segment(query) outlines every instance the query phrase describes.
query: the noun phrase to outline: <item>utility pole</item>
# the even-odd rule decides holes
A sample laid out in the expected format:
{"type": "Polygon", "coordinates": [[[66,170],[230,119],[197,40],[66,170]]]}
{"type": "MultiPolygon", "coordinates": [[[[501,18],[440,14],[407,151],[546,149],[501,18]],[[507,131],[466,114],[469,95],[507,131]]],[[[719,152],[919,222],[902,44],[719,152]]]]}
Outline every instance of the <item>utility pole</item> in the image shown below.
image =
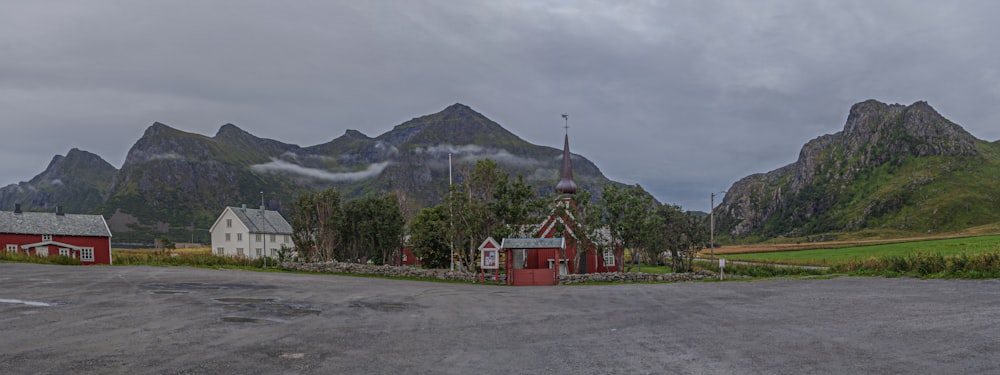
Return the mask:
{"type": "Polygon", "coordinates": [[[717,193],[715,192],[711,192],[710,205],[710,251],[711,255],[710,259],[714,262],[714,244],[715,246],[714,237],[714,229],[715,225],[714,220],[714,199],[717,194],[725,194],[727,191],[721,191],[717,193]]]}
{"type": "Polygon", "coordinates": [[[266,238],[267,234],[264,232],[265,214],[264,191],[260,191],[261,199],[260,213],[261,219],[261,227],[260,229],[263,243],[262,248],[264,259],[264,269],[268,268],[267,267],[267,255],[266,238]]]}
{"type": "MultiPolygon", "coordinates": [[[[449,175],[449,219],[450,231],[454,233],[454,229],[453,218],[454,214],[452,204],[452,186],[453,182],[452,177],[452,155],[449,151],[448,157],[449,175]]],[[[454,256],[454,237],[453,233],[449,233],[450,241],[450,270],[454,271],[455,267],[454,256]]]]}

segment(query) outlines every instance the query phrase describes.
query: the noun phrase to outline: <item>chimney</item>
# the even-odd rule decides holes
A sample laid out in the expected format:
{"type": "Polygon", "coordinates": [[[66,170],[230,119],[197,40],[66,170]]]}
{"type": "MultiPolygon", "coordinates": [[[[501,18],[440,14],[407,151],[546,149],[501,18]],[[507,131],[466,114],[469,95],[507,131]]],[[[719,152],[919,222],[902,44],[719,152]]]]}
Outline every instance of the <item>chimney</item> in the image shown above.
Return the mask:
{"type": "Polygon", "coordinates": [[[65,214],[61,205],[57,205],[56,210],[56,215],[59,216],[65,216],[65,214]]]}
{"type": "Polygon", "coordinates": [[[15,203],[15,207],[14,212],[16,214],[20,214],[22,213],[21,204],[19,203],[15,203]]]}
{"type": "Polygon", "coordinates": [[[246,204],[242,204],[241,208],[243,212],[246,212],[246,204]]]}

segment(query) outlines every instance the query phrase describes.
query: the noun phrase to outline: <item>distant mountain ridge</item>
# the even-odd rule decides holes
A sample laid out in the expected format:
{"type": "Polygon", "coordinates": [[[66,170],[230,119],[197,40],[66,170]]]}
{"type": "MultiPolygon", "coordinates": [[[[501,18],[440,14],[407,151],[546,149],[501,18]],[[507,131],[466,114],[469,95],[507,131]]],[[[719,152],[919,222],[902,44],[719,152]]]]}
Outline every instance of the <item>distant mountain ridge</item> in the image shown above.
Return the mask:
{"type": "Polygon", "coordinates": [[[64,156],[56,154],[43,172],[28,181],[0,188],[0,206],[5,210],[12,210],[15,203],[21,203],[26,210],[48,210],[55,211],[56,205],[61,205],[68,212],[91,212],[105,200],[110,193],[111,181],[117,170],[110,164],[97,155],[74,148],[64,156]]]}
{"type": "Polygon", "coordinates": [[[873,229],[887,229],[922,233],[948,231],[1000,221],[1000,199],[995,198],[1000,190],[1000,144],[977,139],[958,125],[946,119],[924,101],[907,106],[869,100],[852,105],[843,131],[816,138],[804,145],[796,162],[770,172],[747,176],[733,184],[721,203],[715,210],[720,231],[732,236],[795,237],[819,233],[873,229]]]}
{"type": "MultiPolygon", "coordinates": [[[[232,124],[225,124],[212,137],[182,131],[158,122],[151,125],[130,149],[120,171],[95,155],[74,149],[65,159],[88,161],[75,163],[70,173],[55,158],[49,168],[31,181],[0,189],[0,202],[7,208],[20,201],[26,210],[53,210],[58,203],[77,212],[100,213],[108,217],[116,241],[147,241],[165,235],[175,240],[207,241],[207,229],[224,206],[259,205],[262,191],[268,207],[286,211],[300,194],[335,186],[349,199],[372,193],[397,192],[404,195],[411,209],[439,203],[447,190],[448,174],[448,154],[452,154],[456,181],[462,180],[461,171],[476,160],[488,157],[498,161],[503,169],[514,175],[521,174],[539,191],[552,191],[558,179],[561,150],[528,143],[464,104],[454,104],[440,112],[411,119],[374,138],[349,128],[340,136],[326,143],[305,147],[257,137],[232,124]],[[45,183],[60,179],[73,178],[73,188],[45,183]],[[78,201],[72,208],[66,201],[78,201]]],[[[573,154],[574,171],[578,184],[597,193],[603,185],[611,183],[591,161],[573,154]]]]}

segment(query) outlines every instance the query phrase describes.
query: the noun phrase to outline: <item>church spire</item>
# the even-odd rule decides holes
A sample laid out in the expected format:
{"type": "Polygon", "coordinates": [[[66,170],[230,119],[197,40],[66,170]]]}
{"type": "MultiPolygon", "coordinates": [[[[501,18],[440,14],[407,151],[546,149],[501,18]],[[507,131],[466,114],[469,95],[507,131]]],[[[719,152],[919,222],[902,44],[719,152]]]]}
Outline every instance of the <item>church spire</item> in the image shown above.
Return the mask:
{"type": "Polygon", "coordinates": [[[556,187],[557,192],[561,194],[576,194],[577,186],[573,180],[573,177],[571,161],[571,155],[569,150],[568,131],[568,115],[563,113],[562,117],[566,120],[566,133],[565,137],[560,179],[556,187]]]}

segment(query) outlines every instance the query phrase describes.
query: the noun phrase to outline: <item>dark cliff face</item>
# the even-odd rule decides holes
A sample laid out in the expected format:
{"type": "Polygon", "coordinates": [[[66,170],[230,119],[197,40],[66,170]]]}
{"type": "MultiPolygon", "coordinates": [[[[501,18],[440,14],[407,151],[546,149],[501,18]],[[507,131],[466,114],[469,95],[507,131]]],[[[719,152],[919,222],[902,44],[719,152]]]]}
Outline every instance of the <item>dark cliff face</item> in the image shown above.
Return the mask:
{"type": "Polygon", "coordinates": [[[918,102],[908,106],[886,104],[871,100],[852,105],[843,131],[819,137],[804,145],[796,162],[769,173],[752,175],[735,182],[716,211],[720,221],[720,228],[735,236],[758,234],[766,236],[807,234],[811,231],[861,229],[867,222],[865,215],[859,213],[845,223],[844,212],[864,198],[865,191],[874,195],[878,187],[870,187],[872,181],[885,177],[881,171],[898,167],[917,159],[939,157],[974,159],[979,153],[978,146],[981,142],[959,126],[944,118],[925,102],[918,102]]]}

